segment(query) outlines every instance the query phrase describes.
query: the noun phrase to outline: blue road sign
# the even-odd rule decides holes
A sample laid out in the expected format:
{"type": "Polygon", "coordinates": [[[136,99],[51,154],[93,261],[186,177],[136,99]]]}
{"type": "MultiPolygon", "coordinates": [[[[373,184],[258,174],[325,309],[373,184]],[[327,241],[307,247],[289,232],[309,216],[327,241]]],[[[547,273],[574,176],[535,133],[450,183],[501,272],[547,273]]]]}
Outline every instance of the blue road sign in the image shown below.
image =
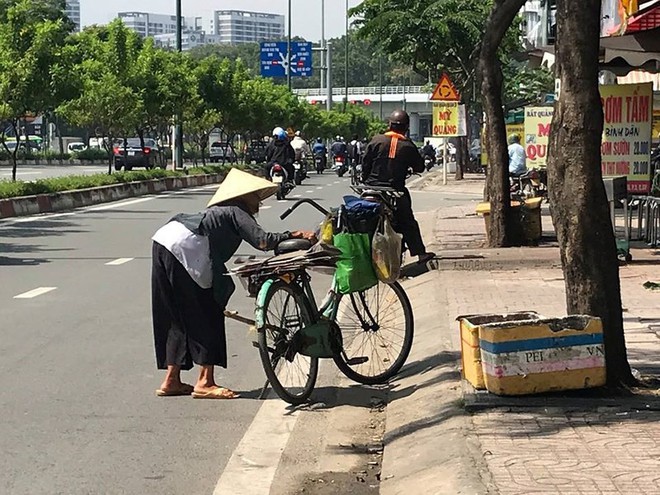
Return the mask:
{"type": "MultiPolygon", "coordinates": [[[[287,42],[262,42],[260,54],[261,68],[261,75],[265,77],[287,77],[287,42]]],[[[312,42],[291,42],[291,48],[292,52],[291,59],[291,77],[308,77],[312,75],[312,42]]]]}

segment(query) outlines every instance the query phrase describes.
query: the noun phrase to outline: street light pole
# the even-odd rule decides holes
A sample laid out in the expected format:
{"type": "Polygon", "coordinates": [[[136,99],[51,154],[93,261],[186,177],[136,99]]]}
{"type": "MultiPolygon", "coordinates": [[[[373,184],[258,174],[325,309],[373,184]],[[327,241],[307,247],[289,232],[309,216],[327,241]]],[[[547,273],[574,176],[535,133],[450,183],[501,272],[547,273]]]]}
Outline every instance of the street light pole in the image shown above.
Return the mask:
{"type": "MultiPolygon", "coordinates": [[[[174,162],[174,170],[183,168],[183,140],[182,115],[179,111],[175,120],[175,139],[174,162]]],[[[176,0],[176,46],[177,52],[182,53],[182,0],[176,0]]]]}
{"type": "Polygon", "coordinates": [[[291,40],[292,24],[291,20],[292,12],[292,0],[288,0],[288,27],[287,50],[287,84],[290,92],[292,88],[291,77],[291,40]]]}
{"type": "Polygon", "coordinates": [[[325,50],[326,46],[325,33],[325,0],[321,0],[321,52],[320,50],[321,58],[320,88],[322,92],[325,87],[325,81],[324,79],[326,75],[326,61],[325,50]]]}
{"type": "Polygon", "coordinates": [[[348,36],[349,32],[349,5],[348,0],[346,0],[345,9],[346,7],[345,16],[346,14],[345,35],[345,88],[344,103],[343,110],[346,111],[347,104],[348,100],[348,84],[349,62],[349,40],[348,36]]]}
{"type": "Polygon", "coordinates": [[[379,53],[379,99],[380,97],[379,106],[380,116],[381,122],[383,119],[383,80],[382,57],[382,53],[379,53]]]}

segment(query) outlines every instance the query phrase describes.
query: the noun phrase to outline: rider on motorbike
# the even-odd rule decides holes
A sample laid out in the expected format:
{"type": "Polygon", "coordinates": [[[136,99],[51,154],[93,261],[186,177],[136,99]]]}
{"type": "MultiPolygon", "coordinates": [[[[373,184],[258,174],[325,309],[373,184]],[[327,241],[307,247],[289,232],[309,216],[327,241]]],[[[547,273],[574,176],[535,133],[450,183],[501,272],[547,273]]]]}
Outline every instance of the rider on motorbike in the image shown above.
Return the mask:
{"type": "Polygon", "coordinates": [[[330,151],[333,161],[335,157],[340,156],[346,161],[347,155],[347,145],[340,136],[336,136],[335,142],[331,146],[330,151]]]}
{"type": "Polygon", "coordinates": [[[295,137],[291,140],[291,145],[294,150],[296,160],[301,161],[306,157],[310,156],[310,148],[307,142],[303,139],[301,135],[301,131],[295,131],[295,137]]]}
{"type": "Polygon", "coordinates": [[[389,117],[389,131],[384,134],[376,135],[368,145],[363,162],[362,179],[365,184],[376,186],[388,186],[404,193],[398,200],[394,216],[395,223],[393,226],[395,230],[403,235],[403,239],[410,252],[410,256],[418,256],[420,263],[428,261],[434,257],[433,253],[427,251],[423,242],[419,226],[414,216],[411,197],[405,183],[409,168],[418,174],[424,170],[423,160],[417,148],[411,140],[406,137],[410,123],[409,115],[404,110],[395,110],[389,117]]]}
{"type": "Polygon", "coordinates": [[[436,153],[435,149],[431,143],[428,139],[425,145],[422,149],[422,156],[425,160],[428,156],[430,158],[432,163],[434,163],[436,159],[436,153]]]}
{"type": "Polygon", "coordinates": [[[275,163],[279,164],[284,168],[287,174],[287,181],[294,181],[294,170],[293,163],[295,160],[295,151],[289,142],[286,131],[281,127],[275,127],[272,133],[273,138],[268,145],[266,151],[267,173],[266,177],[270,177],[270,170],[275,163]]]}
{"type": "Polygon", "coordinates": [[[318,137],[315,144],[313,146],[313,154],[315,158],[321,156],[322,169],[325,169],[327,166],[327,149],[321,137],[318,137]]]}

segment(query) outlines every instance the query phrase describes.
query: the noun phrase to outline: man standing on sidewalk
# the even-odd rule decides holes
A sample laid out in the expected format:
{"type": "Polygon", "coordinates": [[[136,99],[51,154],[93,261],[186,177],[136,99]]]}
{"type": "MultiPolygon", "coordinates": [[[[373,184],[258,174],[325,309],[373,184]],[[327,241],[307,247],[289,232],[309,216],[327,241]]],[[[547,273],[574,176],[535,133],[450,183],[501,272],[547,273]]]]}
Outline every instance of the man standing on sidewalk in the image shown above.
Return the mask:
{"type": "Polygon", "coordinates": [[[427,252],[421,236],[420,228],[414,216],[411,197],[409,192],[405,185],[409,169],[420,174],[424,169],[423,159],[414,143],[406,137],[410,122],[408,114],[402,110],[395,110],[389,117],[389,130],[384,134],[376,135],[368,145],[363,159],[362,180],[366,185],[391,187],[403,193],[402,197],[398,199],[395,215],[395,230],[403,235],[403,239],[412,256],[418,256],[420,264],[434,258],[434,253],[427,252]]]}

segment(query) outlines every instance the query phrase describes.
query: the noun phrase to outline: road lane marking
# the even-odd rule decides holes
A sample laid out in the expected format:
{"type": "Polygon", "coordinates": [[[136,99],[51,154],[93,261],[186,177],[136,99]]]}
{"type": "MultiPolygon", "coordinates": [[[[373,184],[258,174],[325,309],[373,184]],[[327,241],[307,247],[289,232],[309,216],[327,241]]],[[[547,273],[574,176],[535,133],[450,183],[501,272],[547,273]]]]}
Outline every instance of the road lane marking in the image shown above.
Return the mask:
{"type": "MultiPolygon", "coordinates": [[[[27,175],[40,175],[44,173],[39,171],[32,172],[26,171],[22,171],[21,172],[20,167],[17,172],[17,178],[21,178],[18,176],[27,175]]],[[[12,172],[2,172],[0,175],[8,176],[12,176],[12,172]]]]}
{"type": "Polygon", "coordinates": [[[285,402],[278,399],[272,399],[264,402],[255,416],[251,424],[229,460],[215,488],[213,495],[268,495],[270,491],[282,454],[288,442],[298,417],[298,412],[291,412],[285,402]]]}
{"type": "Polygon", "coordinates": [[[57,289],[57,287],[40,287],[30,291],[14,296],[14,299],[29,299],[34,298],[52,291],[57,289]]]}
{"type": "Polygon", "coordinates": [[[313,190],[306,190],[305,193],[312,193],[315,191],[313,190]]]}
{"type": "Polygon", "coordinates": [[[319,186],[315,188],[318,190],[323,189],[323,186],[319,186]]]}
{"type": "Polygon", "coordinates": [[[293,195],[292,198],[300,198],[303,196],[300,194],[296,194],[298,195],[293,195]]]}
{"type": "Polygon", "coordinates": [[[147,198],[143,198],[120,202],[120,203],[107,204],[102,206],[98,206],[87,209],[87,211],[93,211],[91,212],[108,210],[145,202],[149,201],[153,199],[151,196],[147,198]]]}
{"type": "Polygon", "coordinates": [[[263,210],[272,208],[272,205],[262,205],[261,207],[260,205],[260,210],[263,210]]]}
{"type": "Polygon", "coordinates": [[[121,258],[114,260],[104,264],[106,265],[111,266],[119,266],[134,260],[136,258],[121,258]]]}

